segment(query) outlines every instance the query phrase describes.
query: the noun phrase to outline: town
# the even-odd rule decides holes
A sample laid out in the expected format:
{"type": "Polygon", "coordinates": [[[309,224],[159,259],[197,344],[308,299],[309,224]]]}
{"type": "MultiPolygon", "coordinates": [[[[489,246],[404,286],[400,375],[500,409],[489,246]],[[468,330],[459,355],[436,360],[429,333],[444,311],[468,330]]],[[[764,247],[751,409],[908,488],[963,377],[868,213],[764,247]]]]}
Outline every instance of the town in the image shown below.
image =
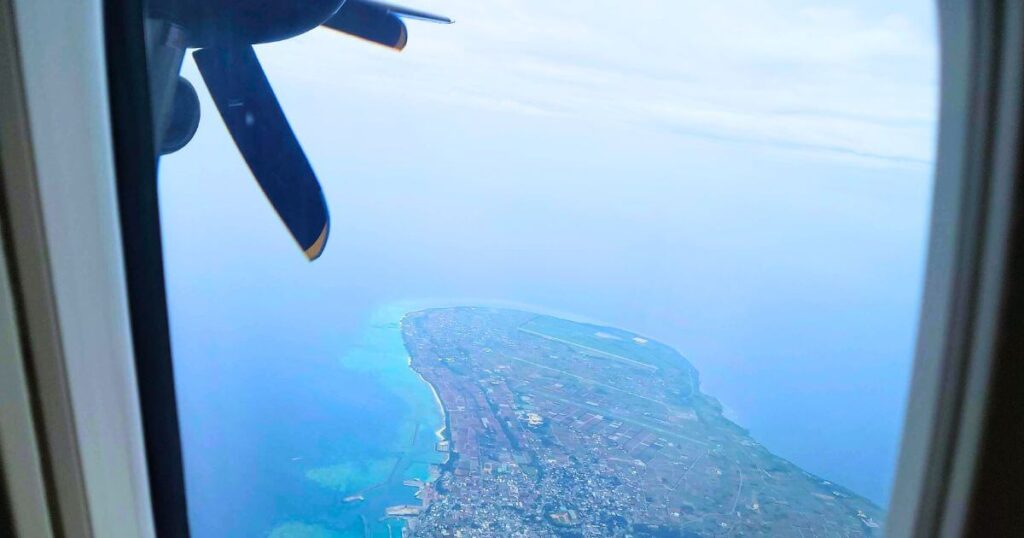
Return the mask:
{"type": "Polygon", "coordinates": [[[406,315],[401,325],[412,366],[435,389],[446,413],[445,438],[437,447],[450,455],[438,471],[439,477],[420,491],[424,506],[401,513],[407,518],[407,536],[754,536],[880,536],[884,512],[871,502],[838,485],[804,471],[758,444],[744,429],[724,417],[718,401],[700,391],[698,372],[671,347],[631,333],[512,310],[463,307],[427,310],[406,315]]]}

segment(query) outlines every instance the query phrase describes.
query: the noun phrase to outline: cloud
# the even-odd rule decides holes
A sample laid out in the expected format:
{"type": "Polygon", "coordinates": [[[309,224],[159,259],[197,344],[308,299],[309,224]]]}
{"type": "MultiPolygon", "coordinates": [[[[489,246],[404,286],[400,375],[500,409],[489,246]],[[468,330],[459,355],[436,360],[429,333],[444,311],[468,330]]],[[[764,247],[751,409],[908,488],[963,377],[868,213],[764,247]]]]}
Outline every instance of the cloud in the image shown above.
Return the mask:
{"type": "Polygon", "coordinates": [[[709,2],[637,0],[633,2],[509,0],[420,0],[415,7],[451,15],[457,24],[442,27],[410,21],[410,45],[402,55],[320,30],[260,53],[287,57],[286,64],[303,66],[322,83],[323,57],[343,75],[330,82],[348,90],[370,91],[447,107],[473,107],[516,114],[568,117],[576,121],[601,123],[614,122],[686,135],[843,155],[918,167],[932,162],[937,98],[936,38],[925,2],[915,11],[886,4],[789,1],[771,2],[728,0],[709,2]],[[320,53],[310,58],[310,46],[320,53]]]}

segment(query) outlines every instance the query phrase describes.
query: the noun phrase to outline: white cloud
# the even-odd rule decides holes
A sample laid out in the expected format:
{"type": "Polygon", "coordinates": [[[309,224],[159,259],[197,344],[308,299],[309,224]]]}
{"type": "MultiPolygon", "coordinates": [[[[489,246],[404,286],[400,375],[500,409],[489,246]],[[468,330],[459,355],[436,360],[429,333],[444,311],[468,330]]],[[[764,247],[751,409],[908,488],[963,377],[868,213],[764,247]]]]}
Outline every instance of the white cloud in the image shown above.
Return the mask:
{"type": "Polygon", "coordinates": [[[936,43],[931,26],[924,1],[897,9],[886,4],[871,11],[869,4],[828,2],[692,1],[490,0],[408,0],[418,7],[452,16],[457,23],[444,27],[410,21],[410,46],[400,55],[325,31],[312,32],[287,45],[267,48],[267,54],[285,56],[322,84],[325,65],[345,74],[329,82],[348,91],[373,91],[453,107],[477,107],[517,114],[559,115],[590,122],[621,122],[683,134],[881,161],[900,165],[931,162],[937,97],[936,43]],[[310,58],[308,50],[315,46],[320,53],[310,58]]]}

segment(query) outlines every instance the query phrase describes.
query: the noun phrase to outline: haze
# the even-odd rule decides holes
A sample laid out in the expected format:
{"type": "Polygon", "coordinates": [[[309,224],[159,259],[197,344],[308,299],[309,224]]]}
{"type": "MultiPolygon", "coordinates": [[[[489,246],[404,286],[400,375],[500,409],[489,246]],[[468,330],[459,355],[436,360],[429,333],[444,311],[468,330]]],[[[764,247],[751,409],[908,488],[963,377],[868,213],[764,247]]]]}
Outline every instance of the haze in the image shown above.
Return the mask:
{"type": "MultiPolygon", "coordinates": [[[[655,2],[407,0],[414,7],[450,15],[456,24],[439,26],[409,21],[409,46],[400,54],[322,29],[257,51],[321,182],[332,214],[331,238],[321,259],[308,264],[247,171],[202,84],[196,84],[205,116],[189,147],[161,161],[161,206],[175,354],[180,361],[219,356],[244,374],[248,350],[301,362],[339,354],[338,344],[380,303],[404,300],[524,305],[650,335],[678,348],[700,371],[704,390],[718,397],[737,421],[774,452],[881,503],[887,503],[905,402],[925,253],[937,91],[934,15],[929,2],[655,2]]],[[[199,81],[193,64],[186,62],[185,77],[199,81]]]]}

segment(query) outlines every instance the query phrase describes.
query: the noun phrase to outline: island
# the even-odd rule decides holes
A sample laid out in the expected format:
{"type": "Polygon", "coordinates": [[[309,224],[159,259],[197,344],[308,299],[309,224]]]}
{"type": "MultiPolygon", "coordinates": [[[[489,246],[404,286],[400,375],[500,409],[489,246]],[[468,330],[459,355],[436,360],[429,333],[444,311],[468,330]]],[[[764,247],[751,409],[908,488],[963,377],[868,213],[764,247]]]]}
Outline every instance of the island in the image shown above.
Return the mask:
{"type": "Polygon", "coordinates": [[[805,471],[762,447],[746,430],[723,416],[721,403],[700,390],[698,371],[672,347],[630,332],[514,310],[474,307],[428,309],[406,315],[400,325],[412,368],[431,385],[444,411],[445,426],[437,449],[448,454],[434,481],[421,485],[422,507],[398,506],[388,514],[405,516],[407,536],[581,536],[687,537],[692,536],[880,536],[885,512],[872,502],[843,487],[805,471]]]}

